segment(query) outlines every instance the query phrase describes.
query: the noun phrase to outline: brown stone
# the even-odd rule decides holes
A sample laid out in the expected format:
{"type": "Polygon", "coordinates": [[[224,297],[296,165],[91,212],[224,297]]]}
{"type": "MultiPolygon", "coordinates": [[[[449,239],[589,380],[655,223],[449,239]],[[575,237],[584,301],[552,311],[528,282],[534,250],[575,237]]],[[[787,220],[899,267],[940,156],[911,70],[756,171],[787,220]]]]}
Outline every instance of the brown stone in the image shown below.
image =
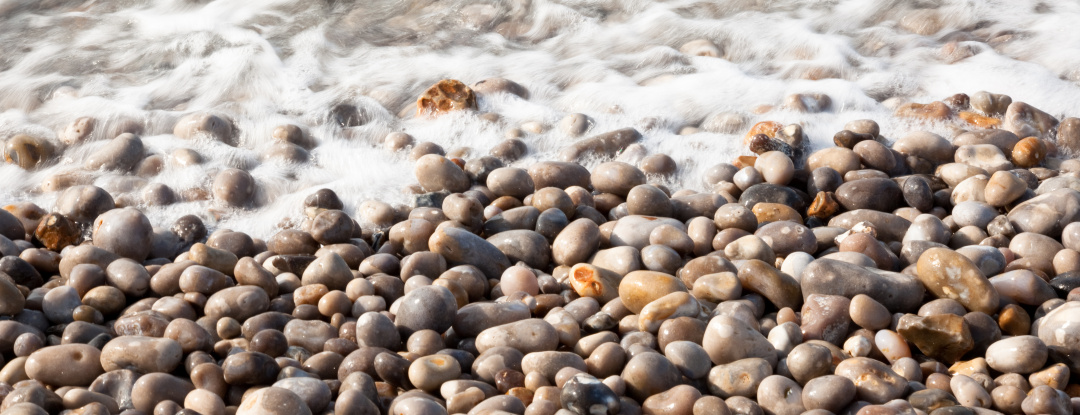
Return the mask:
{"type": "Polygon", "coordinates": [[[79,231],[75,223],[60,213],[51,213],[43,217],[36,229],[34,235],[44,246],[50,250],[57,252],[61,251],[64,247],[77,244],[80,236],[79,231]]]}
{"type": "Polygon", "coordinates": [[[65,386],[88,386],[98,376],[103,373],[100,361],[101,352],[97,348],[84,344],[67,344],[47,347],[38,350],[31,354],[26,361],[24,369],[27,376],[44,384],[58,387],[65,386]]]}
{"type": "Polygon", "coordinates": [[[771,138],[776,137],[777,132],[781,130],[783,126],[781,123],[773,121],[763,121],[754,125],[747,133],[744,137],[744,146],[749,146],[753,137],[758,134],[763,134],[771,138]]]}
{"type": "Polygon", "coordinates": [[[814,217],[825,220],[839,212],[840,206],[832,192],[818,192],[807,212],[807,216],[814,217]]]}
{"type": "Polygon", "coordinates": [[[962,111],[958,113],[958,117],[960,118],[969,124],[982,128],[995,128],[1001,126],[1001,120],[997,118],[983,116],[974,112],[962,111]]]}
{"type": "Polygon", "coordinates": [[[951,114],[951,109],[945,104],[939,101],[935,101],[928,104],[912,103],[907,103],[902,105],[895,111],[895,115],[899,117],[912,118],[918,118],[929,121],[938,121],[947,119],[951,114]]]}
{"type": "Polygon", "coordinates": [[[1023,308],[1015,304],[1008,304],[1002,308],[998,318],[998,324],[1004,333],[1013,336],[1028,334],[1031,329],[1031,317],[1023,308]]]}
{"type": "Polygon", "coordinates": [[[956,361],[967,352],[973,348],[974,344],[969,327],[963,317],[952,314],[938,314],[924,317],[908,314],[900,318],[897,328],[898,333],[917,347],[927,356],[951,363],[956,361]]]}
{"type": "Polygon", "coordinates": [[[431,86],[419,97],[416,103],[417,109],[417,115],[437,116],[452,111],[477,108],[476,97],[474,93],[470,88],[460,81],[451,79],[444,79],[431,86]]]}
{"type": "Polygon", "coordinates": [[[940,298],[950,298],[958,301],[971,311],[980,311],[991,315],[995,314],[999,304],[999,293],[971,260],[956,252],[945,248],[930,248],[919,257],[917,264],[917,275],[926,287],[930,291],[940,298]]]}
{"type": "Polygon", "coordinates": [[[687,290],[684,284],[677,278],[671,275],[653,271],[633,271],[625,276],[618,285],[619,296],[626,307],[634,313],[640,313],[645,305],[670,293],[687,290]]]}
{"type": "Polygon", "coordinates": [[[780,221],[789,221],[803,224],[802,217],[795,209],[784,204],[776,203],[758,203],[753,206],[752,211],[756,217],[759,224],[780,221]]]}
{"type": "Polygon", "coordinates": [[[1027,137],[1020,140],[1015,146],[1012,151],[1012,156],[1013,162],[1017,167],[1028,168],[1033,167],[1039,164],[1046,158],[1048,151],[1047,145],[1041,139],[1034,137],[1027,137]]]}

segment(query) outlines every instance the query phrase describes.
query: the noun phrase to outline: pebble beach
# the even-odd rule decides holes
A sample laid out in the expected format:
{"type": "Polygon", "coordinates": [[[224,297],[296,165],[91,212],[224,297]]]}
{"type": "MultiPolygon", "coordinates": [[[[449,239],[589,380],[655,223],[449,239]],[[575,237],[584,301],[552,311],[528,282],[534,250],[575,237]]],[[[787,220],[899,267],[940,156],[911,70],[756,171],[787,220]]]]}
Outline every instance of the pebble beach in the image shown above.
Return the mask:
{"type": "Polygon", "coordinates": [[[1080,414],[1080,32],[1069,30],[1080,17],[1080,6],[1069,2],[850,1],[790,2],[657,0],[365,1],[0,1],[0,415],[394,415],[1080,414]]]}

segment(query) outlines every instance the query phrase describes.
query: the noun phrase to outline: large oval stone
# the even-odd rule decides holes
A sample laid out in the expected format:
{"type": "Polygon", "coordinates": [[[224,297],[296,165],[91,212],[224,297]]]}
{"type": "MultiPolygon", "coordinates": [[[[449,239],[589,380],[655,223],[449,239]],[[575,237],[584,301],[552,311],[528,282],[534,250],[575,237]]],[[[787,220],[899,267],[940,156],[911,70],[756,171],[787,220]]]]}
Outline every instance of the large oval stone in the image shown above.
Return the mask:
{"type": "Polygon", "coordinates": [[[870,269],[835,259],[823,258],[815,260],[806,266],[800,277],[801,288],[804,299],[812,294],[840,295],[850,299],[859,294],[865,294],[883,305],[892,312],[909,312],[917,310],[920,305],[925,290],[920,280],[905,274],[870,269]]]}
{"type": "Polygon", "coordinates": [[[159,338],[139,336],[122,336],[109,341],[102,350],[100,359],[102,367],[107,371],[127,369],[143,373],[164,372],[170,372],[177,368],[183,357],[183,352],[179,343],[169,338],[159,338]]]}
{"type": "Polygon", "coordinates": [[[44,384],[57,387],[68,386],[88,386],[100,375],[104,372],[100,363],[101,352],[95,347],[84,344],[66,344],[41,348],[30,355],[25,363],[24,369],[27,376],[44,384]]]}
{"type": "Polygon", "coordinates": [[[870,209],[879,211],[890,212],[899,207],[904,196],[902,190],[896,182],[887,178],[868,178],[846,182],[836,190],[835,195],[840,204],[847,210],[870,209]]]}
{"type": "Polygon", "coordinates": [[[999,305],[999,295],[997,291],[972,261],[963,255],[946,248],[931,248],[924,252],[920,257],[917,263],[917,272],[919,280],[924,284],[926,288],[940,298],[950,298],[958,301],[969,310],[983,312],[993,316],[999,305]]]}
{"type": "Polygon", "coordinates": [[[763,334],[747,325],[742,321],[726,315],[719,315],[711,319],[705,332],[702,344],[714,364],[721,365],[748,358],[764,358],[770,365],[775,366],[777,359],[776,350],[763,334]]]}
{"type": "Polygon", "coordinates": [[[1056,238],[1060,236],[1065,226],[1077,220],[1080,215],[1080,192],[1067,188],[1061,188],[1046,194],[1038,196],[1019,204],[1008,213],[1007,217],[1017,232],[1032,232],[1056,238]]]}
{"type": "Polygon", "coordinates": [[[626,308],[636,314],[641,312],[645,305],[670,293],[681,291],[686,292],[686,287],[679,279],[674,276],[660,272],[652,271],[634,271],[627,274],[619,284],[619,296],[626,308]]]}
{"type": "Polygon", "coordinates": [[[457,309],[456,299],[450,291],[444,287],[432,285],[420,287],[411,291],[403,298],[398,306],[395,323],[404,338],[417,331],[429,329],[442,333],[452,326],[457,309]]]}
{"type": "Polygon", "coordinates": [[[499,279],[505,269],[511,265],[505,254],[489,242],[478,236],[463,229],[451,227],[439,227],[432,235],[429,240],[429,246],[432,251],[440,254],[451,264],[466,264],[476,266],[490,279],[499,279]]]}

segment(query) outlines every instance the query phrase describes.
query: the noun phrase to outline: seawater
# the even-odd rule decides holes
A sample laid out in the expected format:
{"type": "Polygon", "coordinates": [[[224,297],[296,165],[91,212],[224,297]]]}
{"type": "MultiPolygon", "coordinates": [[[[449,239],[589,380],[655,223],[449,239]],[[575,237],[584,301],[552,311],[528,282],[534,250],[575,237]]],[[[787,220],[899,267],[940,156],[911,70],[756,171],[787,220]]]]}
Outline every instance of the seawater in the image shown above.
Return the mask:
{"type": "Polygon", "coordinates": [[[258,181],[258,208],[229,210],[210,201],[188,201],[165,207],[142,207],[155,225],[166,227],[183,214],[198,214],[213,228],[229,228],[268,238],[284,220],[300,218],[302,199],[320,187],[334,189],[352,215],[365,199],[407,205],[412,198],[402,190],[415,181],[407,152],[390,153],[381,143],[387,133],[400,130],[448,149],[468,147],[479,156],[504,139],[507,130],[533,121],[547,127],[543,133],[523,136],[530,152],[515,167],[549,158],[573,140],[556,127],[565,115],[582,112],[594,120],[588,135],[633,126],[643,132],[646,150],[671,155],[681,167],[668,186],[705,190],[699,176],[710,166],[748,152],[740,146],[746,127],[763,120],[802,124],[814,148],[831,145],[831,136],[851,119],[877,119],[886,138],[895,139],[912,130],[929,130],[951,138],[954,125],[923,124],[892,117],[894,107],[902,102],[926,102],[983,90],[1006,94],[1059,117],[1080,115],[1080,3],[1072,1],[854,0],[819,1],[713,0],[516,0],[496,1],[164,0],[68,1],[0,0],[0,141],[21,133],[52,139],[77,117],[92,116],[100,121],[92,140],[66,149],[54,164],[31,172],[9,164],[0,165],[0,204],[29,200],[49,210],[59,194],[40,191],[41,181],[69,171],[90,174],[94,184],[118,193],[134,192],[117,173],[82,171],[86,157],[106,142],[103,125],[125,119],[141,123],[147,152],[166,155],[178,148],[193,148],[207,161],[187,168],[170,163],[148,182],[162,182],[176,191],[208,187],[215,173],[227,167],[246,167],[258,181]],[[492,77],[510,78],[529,90],[528,100],[505,94],[479,97],[480,112],[498,113],[502,121],[492,124],[475,113],[457,113],[433,119],[413,116],[415,98],[438,79],[451,78],[470,84],[492,77]],[[196,110],[226,114],[238,129],[237,147],[206,140],[182,140],[170,134],[177,119],[196,110]],[[276,125],[299,124],[316,143],[309,162],[297,164],[261,159],[276,125]],[[678,134],[720,112],[739,112],[749,120],[743,131],[678,134]],[[794,93],[825,93],[833,103],[824,113],[802,113],[781,108],[784,98],[794,93]],[[694,39],[709,39],[723,50],[720,58],[683,55],[679,46],[694,39]],[[357,106],[364,125],[344,129],[330,115],[331,108],[342,103],[357,106]],[[755,113],[762,105],[776,105],[770,112],[755,113]]]}

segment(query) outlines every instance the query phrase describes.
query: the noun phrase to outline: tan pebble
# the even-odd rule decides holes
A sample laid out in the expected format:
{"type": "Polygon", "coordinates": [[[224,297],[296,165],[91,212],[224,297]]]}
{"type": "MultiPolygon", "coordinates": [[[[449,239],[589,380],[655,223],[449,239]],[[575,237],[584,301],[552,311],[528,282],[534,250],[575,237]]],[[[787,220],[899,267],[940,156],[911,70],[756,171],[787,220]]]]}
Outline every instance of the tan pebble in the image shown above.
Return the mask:
{"type": "MultiPolygon", "coordinates": [[[[765,224],[770,222],[783,221],[788,221],[803,224],[802,216],[793,208],[784,204],[778,203],[756,203],[752,210],[759,224],[765,224]]],[[[826,193],[826,191],[818,194],[820,195],[826,193]]],[[[820,214],[822,212],[814,212],[820,214]]]]}
{"type": "Polygon", "coordinates": [[[258,414],[277,415],[295,414],[296,415],[309,415],[312,413],[302,399],[294,393],[283,388],[271,387],[267,387],[254,392],[245,397],[243,401],[236,411],[236,415],[254,415],[258,414]]]}
{"type": "Polygon", "coordinates": [[[728,363],[715,366],[710,370],[707,379],[709,391],[713,394],[725,399],[734,396],[748,397],[756,394],[761,381],[772,374],[772,368],[767,360],[759,358],[747,358],[728,363]]]}
{"type": "Polygon", "coordinates": [[[29,355],[25,362],[25,373],[30,378],[51,386],[87,386],[99,375],[103,373],[100,361],[101,351],[91,346],[83,344],[67,344],[42,348],[29,355]]]}
{"type": "Polygon", "coordinates": [[[1035,137],[1027,137],[1019,141],[1013,149],[1012,154],[1013,161],[1018,167],[1027,168],[1033,167],[1040,164],[1046,158],[1048,151],[1047,145],[1041,140],[1035,137]]]}
{"type": "Polygon", "coordinates": [[[918,262],[918,276],[928,289],[940,298],[952,298],[964,304],[968,309],[994,314],[998,307],[998,293],[971,261],[962,255],[950,250],[941,248],[931,248],[923,253],[918,262]]]}
{"type": "Polygon", "coordinates": [[[907,103],[902,105],[895,111],[894,115],[907,118],[916,118],[928,121],[940,121],[951,117],[951,110],[943,103],[939,101],[935,101],[928,104],[912,103],[907,103]]]}

